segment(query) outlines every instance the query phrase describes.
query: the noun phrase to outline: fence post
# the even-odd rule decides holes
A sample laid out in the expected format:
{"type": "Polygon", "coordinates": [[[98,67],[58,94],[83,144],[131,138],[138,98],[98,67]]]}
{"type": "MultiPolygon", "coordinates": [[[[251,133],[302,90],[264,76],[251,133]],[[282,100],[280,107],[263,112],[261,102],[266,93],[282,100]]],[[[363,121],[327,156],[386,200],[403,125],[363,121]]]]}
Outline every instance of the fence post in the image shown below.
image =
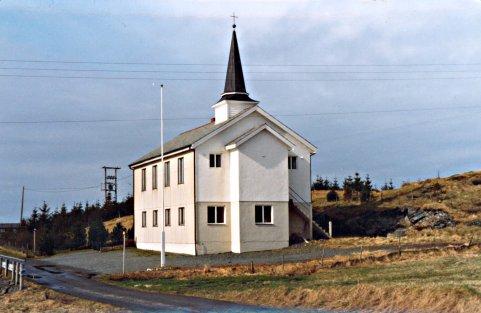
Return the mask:
{"type": "Polygon", "coordinates": [[[18,285],[19,268],[19,266],[20,262],[19,264],[17,261],[15,268],[15,285],[18,285]]]}
{"type": "Polygon", "coordinates": [[[332,238],[333,236],[333,232],[332,221],[329,221],[328,226],[329,237],[332,238]]]}
{"type": "Polygon", "coordinates": [[[19,279],[19,290],[22,290],[23,288],[23,264],[20,264],[19,279]]]}
{"type": "Polygon", "coordinates": [[[14,282],[15,277],[15,273],[16,261],[13,261],[11,265],[12,265],[11,274],[11,282],[14,282]]]}
{"type": "Polygon", "coordinates": [[[4,277],[8,277],[8,267],[9,263],[8,259],[6,259],[5,264],[5,266],[4,277]]]}

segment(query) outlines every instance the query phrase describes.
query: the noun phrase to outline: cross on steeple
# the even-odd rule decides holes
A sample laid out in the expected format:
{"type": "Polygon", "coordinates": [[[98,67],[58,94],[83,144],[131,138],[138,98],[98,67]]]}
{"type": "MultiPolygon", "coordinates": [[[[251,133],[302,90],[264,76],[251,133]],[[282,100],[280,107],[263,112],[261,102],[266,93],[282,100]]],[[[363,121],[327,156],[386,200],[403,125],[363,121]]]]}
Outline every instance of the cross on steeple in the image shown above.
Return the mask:
{"type": "Polygon", "coordinates": [[[236,22],[235,24],[236,18],[238,18],[238,16],[236,16],[234,12],[233,13],[230,17],[232,17],[233,21],[233,23],[232,27],[235,28],[236,28],[236,22]]]}

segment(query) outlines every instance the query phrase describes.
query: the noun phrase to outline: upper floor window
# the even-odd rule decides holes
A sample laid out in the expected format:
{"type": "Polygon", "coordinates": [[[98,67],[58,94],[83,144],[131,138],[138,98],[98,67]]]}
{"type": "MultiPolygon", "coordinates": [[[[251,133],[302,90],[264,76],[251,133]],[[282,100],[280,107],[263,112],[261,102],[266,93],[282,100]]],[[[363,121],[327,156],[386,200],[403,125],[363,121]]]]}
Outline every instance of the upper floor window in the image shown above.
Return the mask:
{"type": "Polygon", "coordinates": [[[222,206],[208,206],[208,215],[207,220],[208,218],[208,224],[224,224],[225,222],[225,208],[222,206]]]}
{"type": "Polygon", "coordinates": [[[146,169],[144,169],[146,168],[142,169],[141,174],[141,190],[144,191],[146,190],[146,169]]]}
{"type": "Polygon", "coordinates": [[[171,218],[170,209],[165,209],[164,216],[164,220],[165,224],[163,225],[167,226],[171,226],[171,218]]]}
{"type": "Polygon", "coordinates": [[[295,156],[289,156],[288,159],[288,169],[297,169],[297,157],[295,156]]]}
{"type": "Polygon", "coordinates": [[[152,166],[152,189],[157,189],[157,165],[153,165],[155,166],[152,166]]]}
{"type": "Polygon", "coordinates": [[[142,211],[142,227],[146,227],[146,222],[147,224],[146,219],[146,211],[142,211]]]}
{"type": "Polygon", "coordinates": [[[170,185],[170,162],[165,162],[164,165],[164,187],[169,187],[170,185]]]}
{"type": "Polygon", "coordinates": [[[211,168],[216,167],[221,167],[221,154],[210,154],[209,159],[209,163],[211,168]]]}
{"type": "Polygon", "coordinates": [[[183,158],[178,158],[177,164],[178,166],[178,184],[184,184],[184,158],[182,157],[183,158]]]}
{"type": "Polygon", "coordinates": [[[268,205],[256,205],[255,208],[255,223],[258,224],[272,224],[272,206],[268,205]]]}
{"type": "Polygon", "coordinates": [[[181,226],[185,225],[185,208],[183,207],[179,207],[178,210],[178,225],[181,226]]]}
{"type": "Polygon", "coordinates": [[[154,210],[153,213],[153,227],[157,227],[158,225],[158,210],[154,210]]]}

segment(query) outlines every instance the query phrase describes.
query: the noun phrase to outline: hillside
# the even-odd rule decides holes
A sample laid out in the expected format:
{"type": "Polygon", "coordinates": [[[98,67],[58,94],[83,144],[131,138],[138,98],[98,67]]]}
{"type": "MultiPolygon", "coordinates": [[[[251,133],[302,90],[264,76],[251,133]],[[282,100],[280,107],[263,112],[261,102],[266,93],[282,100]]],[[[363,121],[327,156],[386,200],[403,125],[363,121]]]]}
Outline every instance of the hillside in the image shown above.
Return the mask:
{"type": "Polygon", "coordinates": [[[110,234],[114,228],[117,224],[117,223],[121,223],[121,224],[124,228],[128,230],[132,228],[133,226],[133,215],[129,215],[117,218],[116,218],[103,222],[104,225],[106,229],[110,234]]]}
{"type": "MultiPolygon", "coordinates": [[[[414,230],[428,232],[433,229],[441,230],[465,237],[478,236],[481,230],[481,171],[454,175],[446,178],[438,178],[404,184],[401,188],[374,193],[373,199],[370,203],[362,204],[357,201],[347,202],[343,200],[336,202],[326,202],[326,191],[313,191],[314,218],[322,225],[326,227],[329,220],[333,221],[335,228],[335,234],[339,236],[384,236],[397,230],[410,233],[414,230]],[[424,215],[428,216],[424,223],[412,224],[419,217],[424,215]]],[[[342,190],[339,194],[342,200],[342,190]]]]}

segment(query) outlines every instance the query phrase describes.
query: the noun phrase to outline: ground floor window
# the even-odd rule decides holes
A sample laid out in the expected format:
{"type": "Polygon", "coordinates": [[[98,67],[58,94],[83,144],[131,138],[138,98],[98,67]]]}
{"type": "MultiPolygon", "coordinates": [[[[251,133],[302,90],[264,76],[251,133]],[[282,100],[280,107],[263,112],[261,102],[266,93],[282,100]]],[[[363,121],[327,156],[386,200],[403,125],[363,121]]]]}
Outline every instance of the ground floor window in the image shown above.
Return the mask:
{"type": "Polygon", "coordinates": [[[208,217],[207,215],[208,224],[224,224],[225,222],[225,208],[222,206],[208,206],[208,217]]]}
{"type": "Polygon", "coordinates": [[[153,213],[153,227],[157,227],[158,225],[158,210],[154,210],[153,213]]]}
{"type": "Polygon", "coordinates": [[[185,225],[185,211],[184,207],[180,207],[178,210],[178,222],[179,226],[181,226],[185,225]]]}
{"type": "Polygon", "coordinates": [[[142,227],[146,227],[146,211],[142,211],[142,227]]]}
{"type": "Polygon", "coordinates": [[[165,226],[171,226],[171,220],[170,209],[165,209],[165,216],[164,214],[165,220],[164,218],[165,222],[165,226]]]}
{"type": "Polygon", "coordinates": [[[258,224],[272,224],[272,206],[270,205],[256,205],[255,208],[255,223],[258,224]]]}

